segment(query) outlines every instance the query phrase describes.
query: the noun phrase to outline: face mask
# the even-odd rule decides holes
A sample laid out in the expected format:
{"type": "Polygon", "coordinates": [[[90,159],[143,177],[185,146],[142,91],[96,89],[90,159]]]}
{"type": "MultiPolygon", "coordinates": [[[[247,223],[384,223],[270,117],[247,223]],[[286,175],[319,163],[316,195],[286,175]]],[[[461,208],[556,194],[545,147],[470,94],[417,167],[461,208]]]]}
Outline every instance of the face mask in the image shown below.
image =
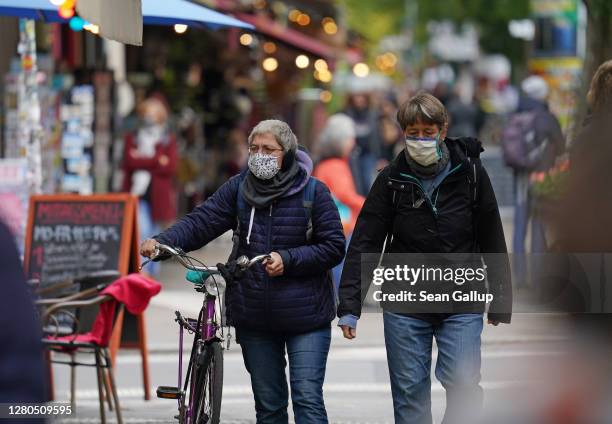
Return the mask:
{"type": "Polygon", "coordinates": [[[146,114],[146,112],[142,118],[143,125],[147,127],[155,126],[157,123],[155,119],[151,114],[146,114]]]}
{"type": "Polygon", "coordinates": [[[428,166],[440,161],[441,155],[438,141],[439,135],[434,138],[406,137],[406,146],[408,153],[412,159],[422,166],[428,166]]]}
{"type": "Polygon", "coordinates": [[[258,178],[264,180],[268,180],[272,178],[279,172],[280,168],[278,164],[278,160],[276,156],[272,155],[268,155],[261,153],[256,153],[249,156],[248,163],[249,170],[258,178]]]}

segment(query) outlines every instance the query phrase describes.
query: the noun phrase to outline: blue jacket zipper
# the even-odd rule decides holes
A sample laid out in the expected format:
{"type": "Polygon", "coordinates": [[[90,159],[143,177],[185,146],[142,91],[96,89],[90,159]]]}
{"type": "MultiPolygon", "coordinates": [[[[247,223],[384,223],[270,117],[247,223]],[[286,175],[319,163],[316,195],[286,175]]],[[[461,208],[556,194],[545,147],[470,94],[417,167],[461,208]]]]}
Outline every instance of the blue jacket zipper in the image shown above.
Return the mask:
{"type": "MultiPolygon", "coordinates": [[[[437,218],[438,214],[436,205],[432,201],[430,197],[426,193],[426,192],[418,178],[409,174],[400,173],[401,176],[408,178],[413,181],[410,182],[415,185],[420,189],[423,196],[430,208],[434,215],[434,218],[437,218]]],[[[440,187],[446,179],[461,167],[461,164],[459,164],[449,171],[449,172],[438,185],[437,190],[439,194],[440,187]]],[[[437,195],[436,197],[436,204],[437,202],[437,195]]]]}

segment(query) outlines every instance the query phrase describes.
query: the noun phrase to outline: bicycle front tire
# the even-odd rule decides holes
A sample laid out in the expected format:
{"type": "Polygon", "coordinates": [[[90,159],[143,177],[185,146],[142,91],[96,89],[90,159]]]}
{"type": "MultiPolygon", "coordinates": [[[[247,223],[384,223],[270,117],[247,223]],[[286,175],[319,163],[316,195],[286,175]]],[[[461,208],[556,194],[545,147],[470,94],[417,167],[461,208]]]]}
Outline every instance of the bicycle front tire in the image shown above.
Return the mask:
{"type": "Polygon", "coordinates": [[[195,380],[195,390],[193,400],[195,406],[193,423],[198,424],[219,424],[222,398],[223,374],[223,350],[220,342],[216,341],[208,345],[202,354],[203,356],[199,366],[196,367],[195,380]]]}

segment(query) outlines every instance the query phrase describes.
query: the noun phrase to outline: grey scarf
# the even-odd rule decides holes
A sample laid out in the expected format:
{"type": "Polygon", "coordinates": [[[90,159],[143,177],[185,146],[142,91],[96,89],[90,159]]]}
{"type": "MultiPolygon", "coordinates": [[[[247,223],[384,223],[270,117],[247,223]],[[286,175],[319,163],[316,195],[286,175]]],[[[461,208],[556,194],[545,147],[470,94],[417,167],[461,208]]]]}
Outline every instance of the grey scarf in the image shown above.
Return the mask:
{"type": "Polygon", "coordinates": [[[448,147],[444,141],[440,143],[441,157],[436,163],[426,166],[421,165],[411,158],[406,148],[404,150],[404,154],[407,161],[410,167],[419,178],[431,178],[440,173],[446,166],[450,159],[450,153],[448,147]]]}
{"type": "MultiPolygon", "coordinates": [[[[289,191],[295,180],[296,175],[301,171],[298,162],[295,157],[288,159],[292,162],[285,168],[284,166],[271,180],[262,180],[256,177],[248,170],[241,186],[242,194],[248,204],[256,208],[261,208],[269,206],[274,200],[282,196],[289,191]]],[[[285,156],[285,161],[289,158],[285,156]]]]}

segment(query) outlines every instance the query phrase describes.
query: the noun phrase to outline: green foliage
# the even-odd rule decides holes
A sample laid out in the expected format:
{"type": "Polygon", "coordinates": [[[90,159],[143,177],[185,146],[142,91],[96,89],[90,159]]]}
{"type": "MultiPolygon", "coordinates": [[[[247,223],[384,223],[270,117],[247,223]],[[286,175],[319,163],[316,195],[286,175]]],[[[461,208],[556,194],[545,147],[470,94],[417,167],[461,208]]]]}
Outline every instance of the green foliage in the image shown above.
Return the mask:
{"type": "Polygon", "coordinates": [[[410,5],[416,3],[418,12],[415,21],[415,33],[417,42],[424,43],[427,39],[427,23],[433,20],[450,20],[458,24],[469,22],[474,22],[479,30],[481,46],[486,53],[502,53],[509,57],[513,63],[524,62],[524,45],[522,41],[511,37],[507,30],[509,20],[527,18],[529,14],[529,0],[340,0],[346,7],[349,27],[356,30],[375,45],[384,36],[400,33],[405,22],[411,22],[406,13],[410,5]]]}
{"type": "Polygon", "coordinates": [[[340,3],[346,7],[348,26],[363,36],[369,42],[375,46],[383,37],[400,33],[405,13],[405,0],[340,0],[340,3]]]}
{"type": "Polygon", "coordinates": [[[417,39],[423,41],[426,37],[426,24],[432,20],[450,20],[459,25],[468,22],[474,23],[477,27],[480,35],[480,45],[485,53],[501,53],[507,56],[514,64],[524,61],[524,42],[514,38],[508,32],[508,21],[515,19],[523,19],[529,17],[529,0],[416,0],[418,4],[418,12],[417,39]]]}

